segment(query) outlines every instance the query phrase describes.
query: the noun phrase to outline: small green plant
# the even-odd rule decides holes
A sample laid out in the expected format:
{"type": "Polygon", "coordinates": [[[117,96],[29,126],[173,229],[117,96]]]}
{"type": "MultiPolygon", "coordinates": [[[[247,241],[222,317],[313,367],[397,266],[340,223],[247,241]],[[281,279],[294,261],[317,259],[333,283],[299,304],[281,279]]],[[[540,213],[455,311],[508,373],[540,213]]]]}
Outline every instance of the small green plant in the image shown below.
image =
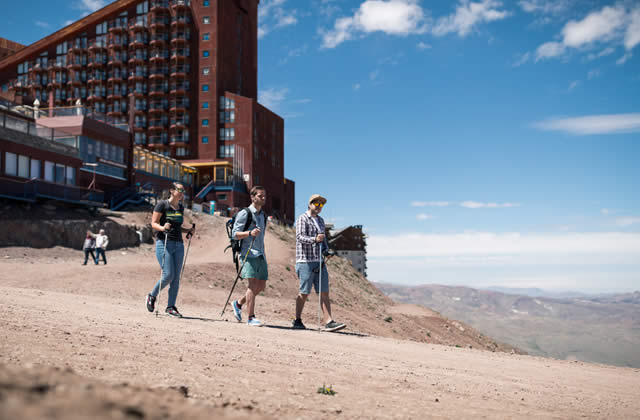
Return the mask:
{"type": "Polygon", "coordinates": [[[384,320],[384,321],[389,323],[392,322],[393,318],[392,320],[392,316],[387,316],[384,320]]]}
{"type": "Polygon", "coordinates": [[[328,388],[324,383],[323,386],[318,388],[317,393],[323,394],[326,395],[335,395],[336,393],[336,391],[334,391],[331,385],[328,388]]]}
{"type": "Polygon", "coordinates": [[[431,337],[431,336],[430,332],[427,332],[427,336],[430,337],[431,337]]]}
{"type": "Polygon", "coordinates": [[[287,271],[291,271],[290,267],[288,266],[285,267],[287,271]]]}

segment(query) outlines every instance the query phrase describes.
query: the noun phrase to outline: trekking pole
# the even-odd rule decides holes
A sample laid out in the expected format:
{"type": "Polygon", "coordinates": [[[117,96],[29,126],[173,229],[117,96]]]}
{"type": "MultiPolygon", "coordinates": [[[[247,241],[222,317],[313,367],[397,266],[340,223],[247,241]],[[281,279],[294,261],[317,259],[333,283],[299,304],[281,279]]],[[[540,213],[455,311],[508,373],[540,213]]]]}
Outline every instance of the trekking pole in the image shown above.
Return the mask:
{"type": "Polygon", "coordinates": [[[323,242],[319,243],[319,264],[318,289],[319,301],[318,320],[319,330],[321,330],[322,326],[321,320],[322,310],[322,302],[321,298],[322,288],[322,281],[321,283],[322,275],[322,248],[323,242]]]}
{"type": "MultiPolygon", "coordinates": [[[[190,247],[191,239],[194,233],[190,232],[188,233],[187,234],[188,244],[186,252],[184,258],[181,271],[180,276],[178,280],[180,281],[182,277],[186,263],[187,258],[189,249],[190,247]]],[[[192,229],[194,229],[196,225],[193,222],[192,225],[192,229]]]]}
{"type": "Polygon", "coordinates": [[[159,284],[158,289],[158,294],[156,298],[156,310],[155,314],[157,318],[158,316],[158,308],[159,298],[162,288],[162,279],[163,275],[165,258],[166,254],[166,249],[168,237],[168,232],[164,231],[165,237],[163,250],[163,254],[161,268],[161,274],[160,278],[158,282],[159,284]]]}
{"type": "Polygon", "coordinates": [[[247,260],[248,256],[249,253],[253,246],[256,237],[254,236],[249,247],[248,248],[243,261],[238,272],[233,284],[230,292],[226,300],[225,304],[223,308],[220,316],[222,317],[231,297],[237,282],[241,274],[243,268],[247,260]]]}

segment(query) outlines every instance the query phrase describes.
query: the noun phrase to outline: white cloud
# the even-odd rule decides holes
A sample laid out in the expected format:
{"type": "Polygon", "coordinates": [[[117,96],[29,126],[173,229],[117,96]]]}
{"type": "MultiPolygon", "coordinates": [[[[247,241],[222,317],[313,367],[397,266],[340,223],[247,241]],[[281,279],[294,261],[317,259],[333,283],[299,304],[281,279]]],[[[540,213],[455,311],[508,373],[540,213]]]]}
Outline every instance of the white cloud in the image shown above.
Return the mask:
{"type": "Polygon", "coordinates": [[[417,48],[421,50],[430,49],[432,48],[432,46],[422,41],[417,44],[417,48]]]}
{"type": "Polygon", "coordinates": [[[76,8],[92,13],[102,8],[107,5],[107,0],[79,0],[75,5],[76,8]]]}
{"type": "Polygon", "coordinates": [[[304,99],[294,100],[293,103],[298,104],[303,104],[310,103],[312,100],[308,98],[302,98],[304,99]]]}
{"type": "Polygon", "coordinates": [[[640,224],[640,217],[620,217],[615,220],[615,225],[621,227],[627,227],[636,224],[640,224]]]}
{"type": "Polygon", "coordinates": [[[64,23],[64,25],[65,27],[75,22],[75,20],[66,20],[64,23]]]}
{"type": "Polygon", "coordinates": [[[518,2],[518,3],[523,10],[529,13],[556,14],[562,13],[569,8],[571,2],[567,0],[522,0],[518,2]]]}
{"type": "Polygon", "coordinates": [[[287,55],[282,59],[280,60],[280,64],[285,64],[292,58],[301,56],[306,53],[306,52],[308,48],[306,44],[302,46],[297,48],[290,49],[287,51],[287,55]]]}
{"type": "Polygon", "coordinates": [[[259,22],[258,33],[258,38],[261,39],[274,29],[279,29],[288,26],[297,24],[298,22],[296,9],[286,10],[283,6],[286,0],[266,0],[261,2],[258,9],[258,18],[259,22]]]}
{"type": "Polygon", "coordinates": [[[357,83],[353,85],[353,90],[356,91],[360,89],[361,87],[360,83],[357,83]]]}
{"type": "Polygon", "coordinates": [[[413,201],[410,206],[417,207],[425,207],[429,206],[434,207],[445,207],[450,205],[451,203],[450,202],[442,201],[433,201],[429,202],[417,201],[413,201]]]}
{"type": "MultiPolygon", "coordinates": [[[[640,233],[605,232],[599,233],[559,233],[537,234],[473,232],[456,234],[422,234],[416,233],[400,235],[373,235],[368,239],[367,252],[372,258],[388,257],[497,256],[551,256],[584,255],[588,256],[609,255],[619,255],[637,257],[640,262],[640,233]]],[[[640,222],[636,217],[635,223],[640,222]]]]}
{"type": "Polygon", "coordinates": [[[604,208],[600,210],[603,215],[607,215],[611,213],[611,210],[604,208]]]}
{"type": "Polygon", "coordinates": [[[260,103],[266,107],[272,110],[277,110],[279,106],[285,99],[288,92],[288,88],[275,88],[273,87],[268,89],[259,91],[258,98],[260,103]]]}
{"type": "Polygon", "coordinates": [[[434,216],[430,214],[420,213],[421,214],[417,214],[416,217],[417,220],[424,220],[433,219],[434,217],[434,216]]]}
{"type": "Polygon", "coordinates": [[[611,7],[606,6],[601,10],[590,14],[580,21],[569,21],[564,27],[562,31],[563,37],[563,44],[570,47],[577,48],[590,43],[609,40],[615,36],[617,32],[625,25],[626,21],[625,17],[626,13],[624,7],[620,6],[611,7]]]}
{"type": "Polygon", "coordinates": [[[578,86],[581,82],[580,80],[576,80],[572,82],[571,82],[568,88],[569,91],[573,90],[574,88],[578,86]]]}
{"type": "Polygon", "coordinates": [[[371,81],[375,81],[378,77],[380,72],[378,71],[380,70],[375,70],[371,72],[370,71],[369,78],[371,81]]]}
{"type": "Polygon", "coordinates": [[[271,15],[273,11],[280,7],[287,0],[264,0],[259,4],[258,13],[258,18],[263,19],[271,15]]]}
{"type": "Polygon", "coordinates": [[[479,2],[471,2],[468,0],[461,0],[454,14],[439,18],[436,23],[433,29],[433,34],[437,36],[442,36],[454,32],[462,37],[466,36],[473,31],[476,26],[482,23],[498,20],[506,18],[509,14],[506,10],[498,10],[502,5],[501,1],[493,0],[483,0],[479,2]]]}
{"type": "Polygon", "coordinates": [[[631,14],[630,23],[625,34],[625,38],[624,42],[626,50],[630,50],[640,43],[640,7],[637,7],[631,14]]]}
{"type": "Polygon", "coordinates": [[[480,208],[507,208],[518,207],[522,205],[519,203],[486,203],[471,201],[465,201],[459,204],[462,207],[473,209],[480,208]]]}
{"type": "Polygon", "coordinates": [[[527,52],[523,54],[512,64],[512,67],[518,67],[530,60],[531,54],[530,52],[527,52]]]}
{"type": "MultiPolygon", "coordinates": [[[[541,59],[558,57],[573,49],[583,51],[593,49],[599,44],[609,44],[599,53],[589,53],[588,59],[593,60],[613,53],[615,45],[624,45],[628,53],[640,42],[640,6],[629,10],[623,2],[610,6],[605,6],[601,9],[591,12],[581,20],[572,20],[566,23],[559,34],[560,41],[547,42],[538,47],[536,61],[541,59]]],[[[626,59],[618,60],[618,64],[623,64],[626,59]]]]}
{"type": "Polygon", "coordinates": [[[556,42],[548,42],[539,46],[536,51],[536,62],[542,59],[556,57],[562,55],[565,51],[566,47],[562,43],[556,42]]]}
{"type": "Polygon", "coordinates": [[[632,53],[628,52],[625,54],[617,60],[616,59],[616,64],[618,65],[622,65],[628,61],[632,56],[632,53]]]}
{"type": "Polygon", "coordinates": [[[42,28],[48,28],[50,26],[49,23],[37,20],[36,22],[35,20],[35,25],[42,28]]]}
{"type": "Polygon", "coordinates": [[[322,48],[334,48],[343,42],[352,39],[358,34],[368,34],[374,32],[382,32],[390,35],[405,36],[412,34],[421,34],[427,31],[425,15],[417,0],[365,0],[352,17],[343,17],[336,20],[333,29],[321,33],[323,39],[322,48]]]}
{"type": "Polygon", "coordinates": [[[604,134],[625,133],[640,132],[640,113],[629,113],[627,114],[596,115],[568,118],[554,118],[534,124],[534,127],[546,131],[559,131],[577,135],[604,134]]]}
{"type": "Polygon", "coordinates": [[[588,60],[592,60],[606,56],[607,56],[615,52],[615,48],[611,47],[607,47],[600,52],[596,54],[591,52],[588,56],[588,60]]]}

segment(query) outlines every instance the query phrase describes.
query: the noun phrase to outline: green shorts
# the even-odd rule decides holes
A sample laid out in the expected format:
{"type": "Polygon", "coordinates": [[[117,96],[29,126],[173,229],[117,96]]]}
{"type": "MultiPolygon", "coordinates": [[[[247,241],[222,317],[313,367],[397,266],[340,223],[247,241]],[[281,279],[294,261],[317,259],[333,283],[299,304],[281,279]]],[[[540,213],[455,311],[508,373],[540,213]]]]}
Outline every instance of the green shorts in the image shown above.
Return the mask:
{"type": "Polygon", "coordinates": [[[255,278],[261,280],[268,280],[268,269],[266,259],[262,256],[254,258],[249,257],[246,261],[242,270],[241,275],[243,279],[251,278],[255,278]]]}

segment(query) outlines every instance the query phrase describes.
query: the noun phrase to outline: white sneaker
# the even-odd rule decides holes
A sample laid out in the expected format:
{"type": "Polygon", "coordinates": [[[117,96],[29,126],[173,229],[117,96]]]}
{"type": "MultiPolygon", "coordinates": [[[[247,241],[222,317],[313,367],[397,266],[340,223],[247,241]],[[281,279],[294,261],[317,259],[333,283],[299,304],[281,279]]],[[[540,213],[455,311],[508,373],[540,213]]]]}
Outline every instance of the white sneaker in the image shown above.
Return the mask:
{"type": "Polygon", "coordinates": [[[256,318],[252,318],[247,321],[247,325],[251,326],[255,326],[259,327],[263,326],[263,323],[259,320],[256,318]]]}

